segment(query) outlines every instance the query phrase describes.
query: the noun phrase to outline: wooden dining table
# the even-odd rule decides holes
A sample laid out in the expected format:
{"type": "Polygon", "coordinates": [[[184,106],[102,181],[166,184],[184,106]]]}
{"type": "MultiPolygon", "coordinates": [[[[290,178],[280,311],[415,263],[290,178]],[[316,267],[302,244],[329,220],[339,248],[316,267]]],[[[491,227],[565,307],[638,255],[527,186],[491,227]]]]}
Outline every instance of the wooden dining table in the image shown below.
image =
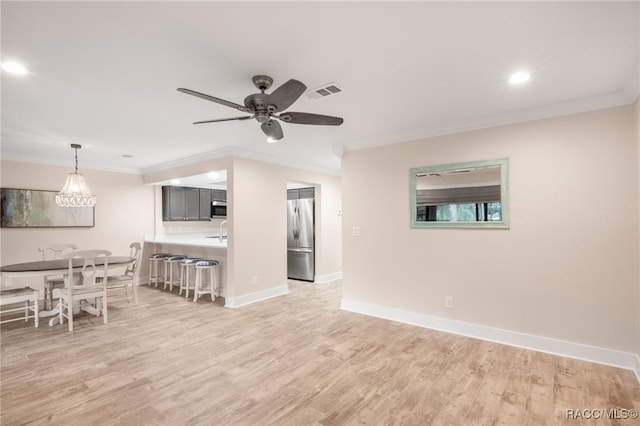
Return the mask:
{"type": "MultiPolygon", "coordinates": [[[[54,260],[46,260],[27,262],[0,266],[0,276],[7,278],[23,277],[30,276],[45,276],[54,273],[59,273],[63,270],[68,270],[69,264],[68,259],[56,259],[54,260]]],[[[128,256],[108,256],[108,269],[122,267],[136,260],[128,256]]],[[[83,259],[77,258],[71,262],[75,270],[80,270],[83,264],[83,259]]],[[[102,266],[104,262],[102,259],[96,259],[96,266],[102,266]]]]}
{"type": "MultiPolygon", "coordinates": [[[[62,274],[69,269],[69,259],[56,259],[27,262],[0,266],[0,277],[5,278],[44,277],[48,275],[57,274],[62,274]]],[[[124,267],[136,260],[128,256],[107,256],[107,269],[114,269],[124,267]]],[[[40,311],[40,317],[52,317],[49,322],[50,327],[58,321],[59,306],[55,306],[52,310],[46,311],[40,311]]],[[[83,259],[77,258],[72,260],[72,264],[74,273],[81,271],[83,264],[83,259]]],[[[104,259],[96,259],[95,263],[96,267],[104,265],[104,259]]],[[[97,313],[87,307],[82,309],[93,314],[97,313]]]]}

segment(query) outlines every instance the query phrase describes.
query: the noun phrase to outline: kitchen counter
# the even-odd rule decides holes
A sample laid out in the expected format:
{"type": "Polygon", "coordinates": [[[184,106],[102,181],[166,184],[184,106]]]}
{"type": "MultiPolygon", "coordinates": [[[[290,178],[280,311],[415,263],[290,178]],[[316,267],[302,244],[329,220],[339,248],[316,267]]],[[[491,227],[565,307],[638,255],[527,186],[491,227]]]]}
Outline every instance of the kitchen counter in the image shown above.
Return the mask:
{"type": "Polygon", "coordinates": [[[196,258],[217,260],[220,264],[220,296],[226,297],[226,280],[227,244],[226,238],[220,243],[217,232],[210,233],[187,234],[151,235],[145,236],[145,252],[149,254],[157,252],[169,253],[175,255],[182,255],[196,258]]]}
{"type": "Polygon", "coordinates": [[[145,242],[163,244],[169,244],[202,247],[227,248],[227,241],[226,237],[221,243],[216,233],[208,233],[206,234],[181,234],[159,235],[151,235],[145,236],[145,242]]]}

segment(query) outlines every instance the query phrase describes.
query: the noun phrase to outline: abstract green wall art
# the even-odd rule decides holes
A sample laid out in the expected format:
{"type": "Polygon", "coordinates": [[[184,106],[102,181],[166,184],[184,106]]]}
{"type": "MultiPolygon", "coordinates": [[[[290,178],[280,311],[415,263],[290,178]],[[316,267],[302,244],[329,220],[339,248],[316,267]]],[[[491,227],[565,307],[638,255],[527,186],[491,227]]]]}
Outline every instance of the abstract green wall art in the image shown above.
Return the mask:
{"type": "Polygon", "coordinates": [[[1,215],[0,226],[11,228],[42,227],[94,227],[94,207],[60,207],[56,205],[55,200],[56,191],[13,189],[1,188],[0,193],[0,207],[1,215]]]}

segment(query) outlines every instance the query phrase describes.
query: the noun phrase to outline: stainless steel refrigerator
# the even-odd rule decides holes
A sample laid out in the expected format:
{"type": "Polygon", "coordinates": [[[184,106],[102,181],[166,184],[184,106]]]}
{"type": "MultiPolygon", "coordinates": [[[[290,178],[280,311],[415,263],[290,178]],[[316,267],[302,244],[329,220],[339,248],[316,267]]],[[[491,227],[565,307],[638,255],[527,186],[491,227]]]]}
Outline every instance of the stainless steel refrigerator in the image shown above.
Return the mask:
{"type": "Polygon", "coordinates": [[[305,198],[301,199],[287,199],[287,246],[288,278],[309,281],[314,281],[314,199],[310,198],[305,198]]]}

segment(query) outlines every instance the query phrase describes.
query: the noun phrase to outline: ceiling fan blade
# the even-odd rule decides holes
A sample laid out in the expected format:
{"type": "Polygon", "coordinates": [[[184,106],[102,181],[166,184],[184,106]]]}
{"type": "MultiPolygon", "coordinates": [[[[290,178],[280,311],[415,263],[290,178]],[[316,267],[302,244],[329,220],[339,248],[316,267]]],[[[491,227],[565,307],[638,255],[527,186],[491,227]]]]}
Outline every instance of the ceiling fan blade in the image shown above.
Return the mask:
{"type": "Polygon", "coordinates": [[[277,117],[283,121],[296,124],[321,125],[331,125],[338,126],[344,123],[343,118],[309,113],[297,112],[289,112],[281,114],[277,117]]]}
{"type": "Polygon", "coordinates": [[[307,87],[301,82],[295,79],[291,79],[272,92],[269,96],[269,102],[277,107],[275,111],[284,111],[289,107],[305,92],[307,87]]]}
{"type": "Polygon", "coordinates": [[[228,101],[221,99],[205,94],[188,89],[184,88],[178,88],[177,90],[183,93],[198,97],[203,99],[217,103],[226,106],[245,112],[250,112],[245,106],[228,101]]]}
{"type": "Polygon", "coordinates": [[[192,124],[198,124],[209,123],[220,122],[236,120],[245,120],[250,119],[255,117],[255,114],[254,116],[250,116],[234,117],[230,118],[216,119],[200,121],[195,122],[192,124]]]}
{"type": "Polygon", "coordinates": [[[270,120],[270,121],[261,125],[261,128],[265,134],[269,138],[274,141],[279,140],[283,138],[283,132],[280,123],[274,120],[270,120]]]}

